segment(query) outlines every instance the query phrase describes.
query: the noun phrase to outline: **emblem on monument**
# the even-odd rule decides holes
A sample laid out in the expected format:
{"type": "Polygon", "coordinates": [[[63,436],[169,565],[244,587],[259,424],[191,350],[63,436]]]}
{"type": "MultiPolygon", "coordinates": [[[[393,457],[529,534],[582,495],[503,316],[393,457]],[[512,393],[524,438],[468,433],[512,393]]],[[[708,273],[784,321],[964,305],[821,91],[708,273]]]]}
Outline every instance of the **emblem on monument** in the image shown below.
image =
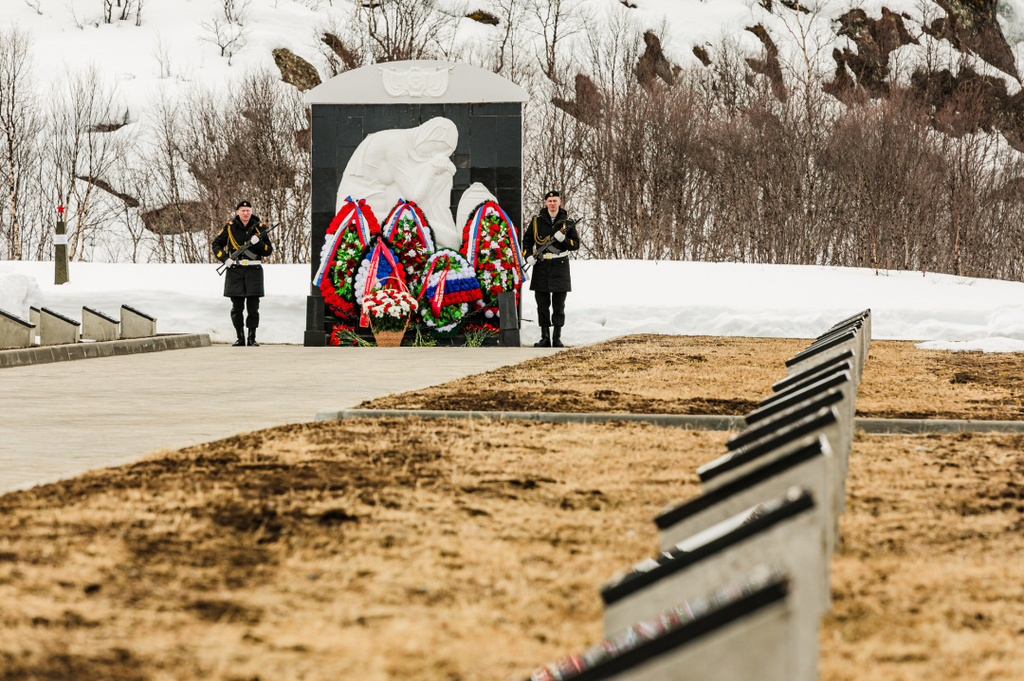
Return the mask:
{"type": "Polygon", "coordinates": [[[450,67],[440,67],[432,69],[428,69],[415,66],[406,68],[385,67],[380,67],[384,87],[387,93],[392,96],[402,96],[421,97],[425,96],[436,97],[443,95],[447,91],[450,67]]]}

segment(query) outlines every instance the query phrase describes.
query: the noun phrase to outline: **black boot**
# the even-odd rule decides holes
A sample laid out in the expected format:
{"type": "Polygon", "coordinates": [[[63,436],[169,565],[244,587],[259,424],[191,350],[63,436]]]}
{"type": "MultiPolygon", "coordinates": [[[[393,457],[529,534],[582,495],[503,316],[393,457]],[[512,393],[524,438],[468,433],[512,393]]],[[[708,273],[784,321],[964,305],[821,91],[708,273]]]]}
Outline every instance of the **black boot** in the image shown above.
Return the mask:
{"type": "Polygon", "coordinates": [[[561,331],[562,326],[554,326],[551,341],[551,347],[555,347],[560,348],[565,347],[560,339],[561,331]]]}
{"type": "Polygon", "coordinates": [[[542,333],[540,341],[534,344],[534,347],[542,347],[546,348],[552,346],[551,339],[549,333],[549,327],[545,326],[541,326],[541,331],[542,333]]]}
{"type": "Polygon", "coordinates": [[[236,347],[245,346],[246,344],[244,336],[242,327],[236,327],[236,333],[237,339],[233,346],[236,347]]]}
{"type": "Polygon", "coordinates": [[[256,340],[256,328],[251,328],[253,329],[249,329],[247,345],[251,347],[258,347],[259,343],[256,340]]]}

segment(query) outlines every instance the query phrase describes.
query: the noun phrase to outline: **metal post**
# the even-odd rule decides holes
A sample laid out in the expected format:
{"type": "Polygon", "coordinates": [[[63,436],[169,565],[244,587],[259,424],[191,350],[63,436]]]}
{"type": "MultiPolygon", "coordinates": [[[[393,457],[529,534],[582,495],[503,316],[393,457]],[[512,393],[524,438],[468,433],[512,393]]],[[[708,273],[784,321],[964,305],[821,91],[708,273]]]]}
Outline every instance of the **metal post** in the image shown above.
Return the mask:
{"type": "Polygon", "coordinates": [[[514,291],[503,291],[497,295],[499,311],[499,345],[517,347],[521,345],[519,326],[519,314],[516,302],[516,295],[514,291]]]}
{"type": "Polygon", "coordinates": [[[58,285],[68,283],[69,277],[66,225],[64,218],[65,207],[62,205],[58,207],[58,220],[54,237],[54,252],[55,276],[54,283],[58,285]]]}

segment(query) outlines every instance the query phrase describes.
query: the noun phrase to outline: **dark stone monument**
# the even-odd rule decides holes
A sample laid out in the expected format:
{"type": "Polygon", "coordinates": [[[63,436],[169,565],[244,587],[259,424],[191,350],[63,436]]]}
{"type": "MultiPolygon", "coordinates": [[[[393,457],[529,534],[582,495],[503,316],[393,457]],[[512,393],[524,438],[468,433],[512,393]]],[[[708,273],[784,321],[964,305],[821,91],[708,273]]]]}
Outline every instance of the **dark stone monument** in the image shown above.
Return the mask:
{"type": "MultiPolygon", "coordinates": [[[[450,195],[446,203],[454,217],[464,192],[474,183],[480,183],[494,195],[521,235],[522,223],[522,109],[529,96],[517,85],[489,71],[471,65],[431,61],[407,61],[371,65],[343,73],[307,92],[304,102],[311,105],[312,171],[311,283],[320,265],[320,254],[329,225],[337,212],[341,180],[359,145],[374,132],[412,129],[439,117],[453,122],[459,138],[450,159],[455,168],[450,195]]],[[[319,289],[311,284],[307,305],[304,346],[324,346],[336,321],[330,309],[326,308],[319,289]]],[[[381,208],[373,207],[378,222],[383,223],[388,213],[376,214],[381,208]]],[[[438,233],[438,245],[446,245],[437,225],[431,224],[438,233]]],[[[459,235],[464,226],[454,219],[459,235]]],[[[402,196],[408,200],[419,201],[415,196],[402,196]]]]}

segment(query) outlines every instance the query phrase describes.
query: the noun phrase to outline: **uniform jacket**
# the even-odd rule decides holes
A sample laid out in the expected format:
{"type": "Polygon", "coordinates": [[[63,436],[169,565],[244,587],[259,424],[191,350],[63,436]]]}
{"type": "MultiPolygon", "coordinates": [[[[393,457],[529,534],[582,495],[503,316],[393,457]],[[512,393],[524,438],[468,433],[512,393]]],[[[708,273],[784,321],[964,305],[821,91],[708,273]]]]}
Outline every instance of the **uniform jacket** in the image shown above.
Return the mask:
{"type": "Polygon", "coordinates": [[[239,259],[250,260],[249,266],[235,265],[226,270],[223,295],[227,297],[246,296],[255,296],[262,297],[264,293],[264,278],[262,266],[258,264],[252,265],[252,261],[259,262],[273,253],[273,246],[268,235],[264,233],[264,225],[258,216],[253,213],[247,226],[243,225],[238,215],[224,227],[211,243],[216,259],[223,262],[254,234],[259,235],[259,242],[253,246],[251,243],[239,259]]]}
{"type": "MultiPolygon", "coordinates": [[[[553,220],[544,206],[527,227],[523,236],[523,254],[528,257],[553,241],[553,234],[564,226],[566,238],[561,243],[557,242],[546,252],[553,255],[579,250],[580,242],[576,227],[569,219],[565,210],[561,208],[553,220]]],[[[552,259],[543,259],[542,255],[533,266],[530,290],[542,292],[571,292],[569,257],[559,257],[552,259]]]]}

